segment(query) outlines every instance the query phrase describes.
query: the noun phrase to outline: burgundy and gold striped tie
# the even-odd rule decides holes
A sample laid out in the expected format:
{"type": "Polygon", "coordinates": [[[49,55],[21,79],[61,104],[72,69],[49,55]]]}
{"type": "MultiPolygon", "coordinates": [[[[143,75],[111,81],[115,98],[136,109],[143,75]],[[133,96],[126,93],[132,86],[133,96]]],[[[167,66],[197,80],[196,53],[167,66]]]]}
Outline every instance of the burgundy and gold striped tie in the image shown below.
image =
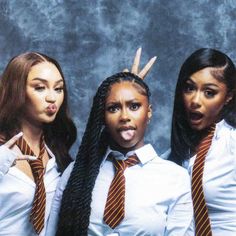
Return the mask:
{"type": "Polygon", "coordinates": [[[202,141],[199,146],[198,149],[197,155],[193,166],[192,177],[192,192],[193,204],[195,220],[195,235],[198,236],[212,236],[211,226],[210,221],[208,214],[208,210],[206,204],[203,189],[203,182],[202,180],[204,168],[205,158],[210,147],[212,142],[212,139],[214,135],[215,127],[215,123],[214,125],[210,127],[208,134],[202,141]]]}
{"type": "MultiPolygon", "coordinates": [[[[42,159],[45,152],[45,145],[43,135],[40,141],[40,151],[39,155],[37,159],[32,161],[28,161],[32,170],[36,186],[36,187],[33,204],[31,211],[30,218],[31,221],[37,234],[41,234],[40,233],[44,227],[44,221],[46,202],[46,195],[45,188],[43,180],[44,174],[44,170],[43,163],[42,159]]],[[[35,155],[24,139],[21,137],[22,138],[18,139],[16,143],[24,155],[28,155],[35,156],[35,155]]]]}
{"type": "Polygon", "coordinates": [[[116,173],[114,178],[110,186],[104,213],[104,222],[108,225],[113,229],[124,219],[125,211],[125,179],[124,172],[127,167],[130,167],[135,165],[139,163],[139,160],[136,155],[132,155],[134,156],[130,156],[127,160],[117,160],[113,157],[112,160],[116,170],[116,173]]]}

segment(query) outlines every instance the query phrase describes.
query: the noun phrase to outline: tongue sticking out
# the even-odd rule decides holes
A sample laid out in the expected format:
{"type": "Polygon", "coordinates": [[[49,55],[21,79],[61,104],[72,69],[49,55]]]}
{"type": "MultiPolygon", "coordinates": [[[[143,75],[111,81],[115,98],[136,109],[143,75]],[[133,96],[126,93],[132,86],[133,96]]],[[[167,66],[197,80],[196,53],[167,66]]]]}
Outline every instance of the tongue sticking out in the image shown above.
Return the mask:
{"type": "Polygon", "coordinates": [[[134,130],[123,130],[125,131],[121,131],[120,133],[123,139],[127,141],[131,140],[134,136],[134,130]]]}

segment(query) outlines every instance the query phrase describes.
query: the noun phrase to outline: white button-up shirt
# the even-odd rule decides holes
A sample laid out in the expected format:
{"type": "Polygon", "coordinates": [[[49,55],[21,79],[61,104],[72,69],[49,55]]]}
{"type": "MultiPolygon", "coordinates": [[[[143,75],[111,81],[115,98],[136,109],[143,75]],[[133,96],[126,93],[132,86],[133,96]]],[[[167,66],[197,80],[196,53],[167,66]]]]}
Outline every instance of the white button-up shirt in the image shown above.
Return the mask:
{"type": "MultiPolygon", "coordinates": [[[[215,132],[211,146],[206,157],[203,176],[203,185],[205,198],[211,224],[213,236],[236,236],[236,129],[230,126],[223,120],[221,122],[217,123],[215,132]]],[[[191,175],[193,166],[196,156],[196,155],[189,160],[189,162],[183,163],[191,175]]]]}
{"type": "MultiPolygon", "coordinates": [[[[223,120],[216,124],[216,128],[212,143],[205,160],[203,179],[203,186],[206,203],[208,210],[213,236],[236,236],[236,129],[227,124],[224,120],[223,120]]],[[[186,160],[183,165],[188,171],[191,177],[193,165],[196,157],[196,155],[189,159],[191,160],[186,160]]],[[[167,158],[170,153],[170,149],[160,157],[167,158]]]]}
{"type": "MultiPolygon", "coordinates": [[[[135,152],[141,163],[126,169],[124,174],[126,179],[125,208],[125,217],[121,222],[114,230],[104,223],[103,218],[104,210],[110,185],[115,173],[113,163],[106,159],[110,152],[114,153],[117,159],[125,159],[134,153],[129,153],[124,157],[121,153],[108,150],[101,165],[100,169],[92,194],[90,222],[88,230],[88,235],[95,235],[99,236],[112,235],[132,236],[137,235],[170,236],[174,236],[194,235],[193,230],[192,218],[193,218],[190,184],[190,180],[187,171],[173,163],[162,159],[158,156],[150,144],[135,151],[135,152]]],[[[47,230],[47,235],[51,236],[55,235],[58,219],[58,217],[62,195],[71,172],[73,168],[73,164],[71,164],[64,173],[59,183],[52,206],[51,213],[47,230]]]]}
{"type": "MultiPolygon", "coordinates": [[[[37,235],[34,230],[30,221],[30,215],[34,197],[35,189],[36,186],[33,180],[16,167],[11,167],[13,161],[15,157],[5,146],[1,146],[0,151],[1,151],[0,156],[0,236],[32,236],[37,235]]],[[[51,206],[52,199],[56,189],[56,186],[60,177],[60,174],[57,170],[57,165],[55,159],[55,157],[50,150],[46,147],[49,154],[51,158],[49,159],[44,176],[44,181],[46,192],[46,201],[45,224],[46,226],[51,206]]],[[[40,235],[41,236],[45,236],[45,226],[40,235]]]]}

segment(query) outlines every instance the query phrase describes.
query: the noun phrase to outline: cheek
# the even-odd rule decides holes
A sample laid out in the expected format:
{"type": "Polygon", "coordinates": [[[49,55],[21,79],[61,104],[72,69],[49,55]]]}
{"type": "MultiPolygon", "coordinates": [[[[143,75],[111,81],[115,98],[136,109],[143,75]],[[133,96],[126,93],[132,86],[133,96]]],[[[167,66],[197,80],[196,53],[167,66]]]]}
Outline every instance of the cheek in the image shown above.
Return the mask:
{"type": "Polygon", "coordinates": [[[188,107],[189,101],[190,100],[188,96],[187,95],[183,95],[182,98],[182,103],[185,108],[188,107]]]}
{"type": "Polygon", "coordinates": [[[59,96],[58,101],[58,107],[60,108],[63,103],[64,99],[64,94],[61,94],[61,96],[59,96]]]}

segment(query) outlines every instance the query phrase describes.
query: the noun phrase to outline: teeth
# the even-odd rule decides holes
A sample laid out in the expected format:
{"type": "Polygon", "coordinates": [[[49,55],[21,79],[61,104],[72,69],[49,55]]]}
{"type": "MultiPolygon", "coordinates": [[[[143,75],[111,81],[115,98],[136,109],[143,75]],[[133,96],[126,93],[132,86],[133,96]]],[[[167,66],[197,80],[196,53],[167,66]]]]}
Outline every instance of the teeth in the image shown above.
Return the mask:
{"type": "Polygon", "coordinates": [[[125,131],[121,131],[120,133],[123,139],[127,141],[131,140],[134,136],[134,132],[135,134],[134,130],[123,130],[125,131]]]}

